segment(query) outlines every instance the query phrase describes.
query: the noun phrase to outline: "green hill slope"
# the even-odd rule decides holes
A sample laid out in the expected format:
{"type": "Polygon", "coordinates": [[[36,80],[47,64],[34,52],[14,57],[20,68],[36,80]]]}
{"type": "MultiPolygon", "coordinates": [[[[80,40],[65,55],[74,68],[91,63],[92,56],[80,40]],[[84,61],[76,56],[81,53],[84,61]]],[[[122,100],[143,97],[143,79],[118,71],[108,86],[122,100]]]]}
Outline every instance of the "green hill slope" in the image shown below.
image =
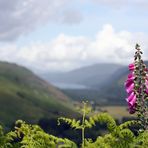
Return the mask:
{"type": "Polygon", "coordinates": [[[75,110],[74,112],[73,107],[68,97],[64,95],[64,94],[54,87],[38,77],[33,73],[29,70],[23,67],[17,65],[4,62],[0,62],[0,123],[5,125],[6,126],[10,126],[15,120],[20,119],[24,120],[28,122],[35,123],[41,118],[52,118],[63,115],[69,116],[71,115],[72,116],[76,115],[75,110]]]}

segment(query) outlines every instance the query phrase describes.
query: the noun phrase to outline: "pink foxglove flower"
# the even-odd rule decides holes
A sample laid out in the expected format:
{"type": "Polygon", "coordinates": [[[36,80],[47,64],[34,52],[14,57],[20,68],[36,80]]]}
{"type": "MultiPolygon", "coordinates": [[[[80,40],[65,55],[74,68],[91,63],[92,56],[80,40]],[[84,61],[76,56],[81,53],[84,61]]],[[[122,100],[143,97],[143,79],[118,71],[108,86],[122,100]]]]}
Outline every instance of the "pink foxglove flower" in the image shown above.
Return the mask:
{"type": "Polygon", "coordinates": [[[134,88],[134,83],[132,82],[126,82],[126,90],[129,95],[133,90],[134,88]]]}
{"type": "Polygon", "coordinates": [[[128,103],[129,114],[130,113],[132,114],[135,113],[136,109],[136,96],[134,92],[134,88],[135,86],[134,81],[135,77],[134,74],[135,66],[133,63],[129,65],[129,70],[133,72],[129,74],[127,79],[125,83],[126,92],[128,93],[128,96],[126,100],[128,103]]]}
{"type": "Polygon", "coordinates": [[[132,92],[134,88],[134,78],[135,80],[134,74],[129,74],[128,77],[127,81],[125,83],[126,90],[128,94],[132,92]]]}
{"type": "Polygon", "coordinates": [[[130,114],[134,114],[136,110],[136,104],[135,106],[131,106],[130,102],[129,104],[128,102],[128,107],[129,105],[128,109],[130,114]]]}
{"type": "Polygon", "coordinates": [[[134,63],[130,64],[129,65],[129,70],[132,71],[136,68],[135,67],[134,63]]]}
{"type": "Polygon", "coordinates": [[[136,108],[136,96],[133,91],[128,97],[127,99],[126,99],[128,103],[128,107],[129,113],[133,114],[134,112],[135,114],[136,108]]]}
{"type": "Polygon", "coordinates": [[[136,102],[136,94],[135,96],[134,92],[133,92],[128,96],[127,101],[131,106],[135,106],[136,102]]]}
{"type": "Polygon", "coordinates": [[[127,91],[127,96],[126,101],[128,102],[128,106],[129,112],[130,113],[132,114],[136,112],[137,114],[138,119],[141,123],[141,129],[144,130],[148,130],[148,93],[148,70],[141,57],[142,57],[141,55],[143,54],[141,50],[139,45],[137,43],[135,48],[136,50],[134,57],[134,62],[128,66],[129,70],[131,73],[129,74],[127,79],[125,83],[126,93],[127,91]]]}

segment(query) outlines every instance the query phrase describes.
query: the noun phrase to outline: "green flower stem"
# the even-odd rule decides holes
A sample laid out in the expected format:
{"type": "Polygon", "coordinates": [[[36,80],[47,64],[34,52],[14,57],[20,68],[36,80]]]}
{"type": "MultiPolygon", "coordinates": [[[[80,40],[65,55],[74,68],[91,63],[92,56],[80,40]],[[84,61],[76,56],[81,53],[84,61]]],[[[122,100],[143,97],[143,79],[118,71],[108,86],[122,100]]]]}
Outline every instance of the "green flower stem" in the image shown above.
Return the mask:
{"type": "Polygon", "coordinates": [[[141,56],[142,52],[141,52],[139,47],[141,46],[137,46],[136,49],[137,49],[135,57],[136,68],[134,72],[135,72],[136,76],[136,78],[135,83],[136,83],[138,87],[135,87],[135,91],[137,98],[137,115],[139,119],[141,122],[141,127],[142,125],[141,129],[143,130],[147,130],[148,128],[147,117],[148,119],[147,112],[147,106],[146,102],[147,104],[145,97],[146,99],[146,95],[145,91],[146,87],[145,84],[146,74],[145,70],[146,66],[144,64],[142,58],[141,60],[141,56]]]}
{"type": "Polygon", "coordinates": [[[87,103],[83,102],[83,112],[82,125],[82,148],[85,148],[85,124],[86,110],[86,104],[87,103]]]}

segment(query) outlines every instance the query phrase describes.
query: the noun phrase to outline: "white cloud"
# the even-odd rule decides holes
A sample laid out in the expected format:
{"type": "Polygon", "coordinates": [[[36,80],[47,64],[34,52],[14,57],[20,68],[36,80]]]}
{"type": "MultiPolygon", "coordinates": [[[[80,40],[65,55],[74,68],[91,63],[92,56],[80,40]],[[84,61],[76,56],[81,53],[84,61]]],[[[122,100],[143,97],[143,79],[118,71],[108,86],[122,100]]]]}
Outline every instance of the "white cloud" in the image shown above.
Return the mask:
{"type": "Polygon", "coordinates": [[[134,54],[134,47],[136,42],[142,44],[142,48],[145,53],[145,58],[148,58],[148,53],[146,50],[148,46],[146,44],[148,40],[148,37],[142,33],[131,33],[127,31],[118,31],[120,32],[115,31],[113,27],[109,24],[103,26],[102,30],[101,30],[95,35],[95,39],[91,39],[84,36],[68,36],[64,34],[61,34],[51,41],[46,43],[36,42],[25,46],[20,48],[15,45],[11,46],[0,46],[0,59],[18,63],[33,69],[36,71],[38,70],[45,71],[56,71],[58,70],[63,71],[72,69],[78,67],[99,62],[107,62],[120,63],[124,64],[127,63],[132,62],[134,54]]]}
{"type": "Polygon", "coordinates": [[[71,4],[69,0],[19,0],[0,0],[0,41],[5,41],[14,40],[20,36],[25,34],[31,31],[40,25],[49,22],[47,21],[72,24],[80,22],[82,18],[81,13],[76,11],[75,8],[73,8],[69,10],[68,8],[71,4]]]}

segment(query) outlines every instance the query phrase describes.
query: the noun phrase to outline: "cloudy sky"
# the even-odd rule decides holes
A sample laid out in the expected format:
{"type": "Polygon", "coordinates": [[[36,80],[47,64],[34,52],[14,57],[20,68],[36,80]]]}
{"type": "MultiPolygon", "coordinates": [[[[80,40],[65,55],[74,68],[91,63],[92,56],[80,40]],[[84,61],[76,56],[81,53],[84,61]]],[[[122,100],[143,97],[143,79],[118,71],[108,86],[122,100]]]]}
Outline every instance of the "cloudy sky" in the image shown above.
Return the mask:
{"type": "Polygon", "coordinates": [[[136,43],[139,43],[144,52],[144,59],[148,59],[148,0],[20,0],[0,0],[0,60],[5,61],[14,62],[26,66],[35,71],[45,72],[48,71],[67,71],[79,67],[96,63],[118,63],[123,64],[128,63],[133,60],[134,47],[136,43]]]}

